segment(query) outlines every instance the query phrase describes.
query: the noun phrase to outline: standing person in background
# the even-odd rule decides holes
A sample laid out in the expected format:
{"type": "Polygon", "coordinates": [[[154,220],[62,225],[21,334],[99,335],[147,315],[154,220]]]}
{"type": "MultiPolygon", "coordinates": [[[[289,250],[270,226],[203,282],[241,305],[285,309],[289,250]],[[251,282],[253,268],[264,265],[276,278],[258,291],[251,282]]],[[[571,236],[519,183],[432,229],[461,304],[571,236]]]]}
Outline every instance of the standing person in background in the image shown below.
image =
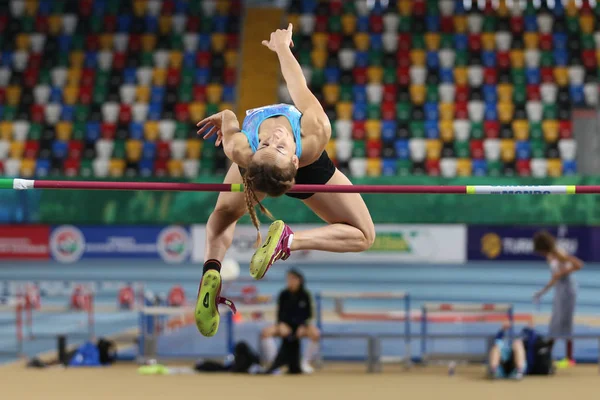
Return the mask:
{"type": "Polygon", "coordinates": [[[290,269],[287,275],[287,287],[280,294],[278,300],[277,323],[264,329],[261,334],[262,353],[265,362],[270,365],[276,357],[277,349],[275,342],[274,337],[286,338],[293,335],[300,339],[306,337],[310,339],[310,343],[306,348],[303,355],[301,367],[303,373],[312,373],[313,369],[310,364],[318,352],[319,347],[320,335],[319,329],[310,322],[313,317],[313,305],[311,293],[305,288],[305,283],[303,275],[295,269],[290,269]]]}
{"type": "MultiPolygon", "coordinates": [[[[551,288],[555,286],[551,319],[549,329],[549,336],[553,337],[558,336],[566,337],[573,335],[573,323],[576,300],[576,284],[574,279],[572,273],[579,270],[583,267],[583,261],[575,256],[567,254],[563,249],[557,247],[555,238],[548,231],[540,231],[535,234],[533,239],[535,252],[546,258],[551,270],[552,276],[548,284],[534,295],[534,301],[539,302],[541,297],[551,288]]],[[[573,349],[573,343],[572,339],[566,339],[566,358],[556,364],[560,368],[565,368],[574,364],[573,349]]]]}

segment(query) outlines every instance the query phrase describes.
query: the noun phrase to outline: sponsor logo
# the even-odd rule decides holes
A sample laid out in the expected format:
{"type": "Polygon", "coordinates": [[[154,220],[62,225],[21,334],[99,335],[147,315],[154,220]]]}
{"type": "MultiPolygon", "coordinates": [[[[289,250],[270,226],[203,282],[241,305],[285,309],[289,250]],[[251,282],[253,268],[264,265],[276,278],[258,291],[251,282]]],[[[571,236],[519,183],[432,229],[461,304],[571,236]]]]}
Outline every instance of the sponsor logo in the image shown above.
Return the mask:
{"type": "Polygon", "coordinates": [[[78,261],[82,256],[85,250],[86,243],[82,232],[74,226],[67,225],[65,226],[60,226],[53,231],[50,237],[50,251],[53,257],[58,261],[66,263],[70,263],[78,261]]]}
{"type": "Polygon", "coordinates": [[[501,254],[502,250],[502,241],[499,235],[493,233],[489,233],[484,235],[481,239],[481,251],[487,258],[491,259],[495,259],[501,254]]]}
{"type": "Polygon", "coordinates": [[[184,228],[176,226],[170,226],[161,231],[158,237],[156,246],[159,254],[164,261],[171,263],[181,263],[187,259],[191,250],[189,233],[184,228]]]}
{"type": "Polygon", "coordinates": [[[545,191],[539,190],[504,190],[498,193],[503,194],[529,194],[540,195],[551,194],[551,192],[546,190],[545,191]]]}

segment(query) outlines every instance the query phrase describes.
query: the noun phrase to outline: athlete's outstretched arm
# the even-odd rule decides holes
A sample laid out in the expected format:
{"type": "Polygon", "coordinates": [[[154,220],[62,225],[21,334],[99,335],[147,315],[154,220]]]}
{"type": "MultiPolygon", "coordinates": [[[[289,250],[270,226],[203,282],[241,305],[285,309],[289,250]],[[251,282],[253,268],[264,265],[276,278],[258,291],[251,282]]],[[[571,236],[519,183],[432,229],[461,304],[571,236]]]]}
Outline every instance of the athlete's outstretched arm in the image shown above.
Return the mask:
{"type": "Polygon", "coordinates": [[[289,24],[288,28],[283,30],[278,30],[272,33],[269,41],[263,41],[262,44],[276,53],[280,62],[281,70],[290,94],[295,106],[303,113],[303,121],[306,117],[309,120],[311,133],[326,138],[325,143],[328,141],[331,134],[331,126],[328,118],[319,101],[309,89],[301,68],[290,48],[293,44],[292,39],[293,25],[289,24]]]}
{"type": "Polygon", "coordinates": [[[206,139],[216,134],[217,138],[215,142],[215,146],[219,146],[222,142],[224,152],[229,159],[242,167],[246,167],[252,155],[252,153],[246,137],[241,131],[239,122],[235,113],[230,110],[225,110],[208,117],[196,124],[199,128],[196,134],[201,135],[206,139]]]}

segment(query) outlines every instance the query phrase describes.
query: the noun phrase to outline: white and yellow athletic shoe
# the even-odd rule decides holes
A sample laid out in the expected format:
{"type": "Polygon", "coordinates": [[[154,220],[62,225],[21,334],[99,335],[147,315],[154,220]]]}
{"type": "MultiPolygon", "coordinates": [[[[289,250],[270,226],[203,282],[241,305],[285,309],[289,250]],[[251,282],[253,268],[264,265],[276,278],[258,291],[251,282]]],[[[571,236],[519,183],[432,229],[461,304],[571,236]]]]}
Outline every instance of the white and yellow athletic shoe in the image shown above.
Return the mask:
{"type": "Polygon", "coordinates": [[[257,249],[252,258],[250,264],[250,273],[253,278],[257,280],[262,279],[270,267],[279,259],[285,260],[290,256],[291,252],[290,248],[293,238],[293,232],[283,221],[277,220],[271,224],[266,238],[262,245],[257,249]]]}

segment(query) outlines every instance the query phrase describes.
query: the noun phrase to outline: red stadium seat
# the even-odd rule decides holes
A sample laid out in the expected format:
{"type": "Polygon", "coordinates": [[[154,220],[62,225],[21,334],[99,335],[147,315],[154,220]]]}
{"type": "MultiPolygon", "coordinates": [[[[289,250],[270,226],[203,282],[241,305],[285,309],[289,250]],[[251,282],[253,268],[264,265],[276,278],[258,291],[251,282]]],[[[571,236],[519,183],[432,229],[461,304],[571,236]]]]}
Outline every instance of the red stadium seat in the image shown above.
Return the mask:
{"type": "Polygon", "coordinates": [[[43,123],[45,117],[44,114],[44,106],[42,105],[36,104],[32,104],[31,108],[30,109],[30,117],[32,122],[39,123],[43,123]]]}
{"type": "Polygon", "coordinates": [[[589,69],[593,69],[597,68],[597,64],[596,51],[592,49],[590,50],[584,50],[581,52],[582,62],[585,68],[589,69]]]}
{"type": "MultiPolygon", "coordinates": [[[[36,17],[35,26],[35,31],[39,33],[44,33],[48,32],[49,26],[48,20],[48,16],[43,15],[39,15],[36,17]]],[[[5,21],[6,19],[6,14],[4,17],[5,21]]]]}
{"type": "Polygon", "coordinates": [[[395,101],[384,101],[384,102],[381,107],[382,115],[382,119],[385,120],[389,121],[397,119],[396,118],[396,108],[395,101]]]}
{"type": "Polygon", "coordinates": [[[201,20],[200,17],[196,16],[189,15],[187,19],[186,26],[186,31],[191,32],[198,32],[200,29],[201,24],[201,20]]]}
{"type": "Polygon", "coordinates": [[[563,120],[565,121],[559,121],[559,134],[561,139],[571,139],[573,136],[573,125],[572,121],[568,120],[563,120]]]}
{"type": "Polygon", "coordinates": [[[113,123],[103,122],[101,125],[101,137],[104,139],[114,139],[115,135],[116,135],[117,125],[113,123]]]}
{"type": "Polygon", "coordinates": [[[471,140],[469,144],[472,159],[484,159],[485,156],[484,151],[483,141],[481,140],[471,140]]]}
{"type": "Polygon", "coordinates": [[[397,80],[399,85],[404,86],[408,86],[410,83],[410,70],[409,66],[401,66],[397,68],[397,80]]]}
{"type": "Polygon", "coordinates": [[[206,86],[199,85],[195,85],[193,89],[192,96],[194,101],[197,102],[206,102],[207,96],[207,90],[206,86]]]}
{"type": "Polygon", "coordinates": [[[464,101],[458,102],[458,100],[455,104],[455,108],[454,112],[455,116],[455,119],[467,119],[469,118],[468,107],[468,102],[464,101]]]}
{"type": "Polygon", "coordinates": [[[236,83],[237,75],[237,70],[234,68],[227,68],[225,69],[224,78],[224,84],[227,85],[233,85],[236,83]]]}
{"type": "Polygon", "coordinates": [[[231,33],[226,35],[226,48],[232,50],[237,50],[239,47],[239,34],[235,33],[231,33]]]}
{"type": "MultiPolygon", "coordinates": [[[[91,51],[98,51],[100,46],[100,43],[99,36],[95,34],[88,34],[85,41],[85,46],[86,50],[91,51]]],[[[106,24],[104,28],[108,30],[106,26],[106,24]]]]}
{"type": "Polygon", "coordinates": [[[383,101],[386,102],[395,102],[397,98],[398,88],[399,87],[395,84],[386,84],[385,86],[384,84],[383,101]]]}
{"type": "Polygon", "coordinates": [[[553,41],[552,34],[548,33],[549,34],[542,34],[542,32],[539,36],[539,46],[540,50],[545,51],[551,51],[553,48],[553,41]]]}
{"type": "Polygon", "coordinates": [[[369,18],[370,28],[371,32],[376,33],[382,33],[384,28],[383,23],[383,17],[380,15],[371,15],[370,20],[369,18]]]}
{"type": "Polygon", "coordinates": [[[167,160],[165,159],[157,159],[154,164],[154,175],[158,177],[163,177],[167,175],[167,160]]]}
{"type": "Polygon", "coordinates": [[[529,176],[531,175],[531,171],[530,160],[517,160],[516,165],[517,174],[520,176],[529,176]]]}
{"type": "Polygon", "coordinates": [[[425,168],[429,176],[439,176],[440,174],[440,160],[438,159],[427,159],[425,162],[425,168]]]}
{"type": "Polygon", "coordinates": [[[440,24],[442,33],[453,33],[454,31],[454,20],[452,16],[443,16],[441,19],[440,24]]]}
{"type": "Polygon", "coordinates": [[[363,68],[356,67],[353,71],[354,82],[357,84],[361,85],[365,85],[367,82],[367,68],[363,68]]]}
{"type": "Polygon", "coordinates": [[[330,13],[333,15],[341,15],[343,10],[343,5],[342,0],[331,0],[329,4],[330,9],[330,13]]]}
{"type": "Polygon", "coordinates": [[[40,146],[40,142],[37,140],[28,140],[25,144],[24,150],[23,157],[29,159],[35,159],[37,158],[40,146]]]}
{"type": "Polygon", "coordinates": [[[173,87],[179,85],[181,80],[181,69],[179,68],[169,68],[167,72],[167,81],[166,79],[167,86],[173,87]]]}
{"type": "Polygon", "coordinates": [[[542,83],[553,83],[555,82],[554,73],[554,68],[552,67],[542,67],[541,69],[540,67],[541,79],[542,83]]]}
{"type": "Polygon", "coordinates": [[[416,16],[424,16],[426,13],[427,6],[425,0],[413,0],[412,11],[413,15],[416,16]]]}
{"type": "Polygon", "coordinates": [[[208,68],[211,66],[212,54],[211,52],[206,51],[202,51],[197,53],[196,58],[196,63],[198,67],[203,68],[208,68]]]}
{"type": "Polygon", "coordinates": [[[411,65],[410,52],[409,50],[399,49],[397,52],[397,64],[399,68],[409,68],[411,65]]]}
{"type": "Polygon", "coordinates": [[[500,123],[497,121],[485,121],[484,124],[484,130],[486,138],[496,138],[499,136],[500,130],[500,123]]]}
{"type": "Polygon", "coordinates": [[[327,31],[328,23],[328,16],[326,15],[317,15],[315,19],[315,24],[314,31],[317,32],[325,32],[327,31]]]}
{"type": "Polygon", "coordinates": [[[407,33],[400,33],[398,36],[398,50],[406,51],[410,51],[412,47],[412,38],[411,34],[407,33]]]}
{"type": "Polygon", "coordinates": [[[32,53],[29,55],[28,62],[28,67],[31,68],[36,69],[40,69],[41,67],[41,63],[43,55],[40,53],[32,53]]]}
{"type": "Polygon", "coordinates": [[[160,159],[168,160],[169,159],[171,154],[170,147],[170,142],[160,141],[158,142],[157,143],[157,158],[160,159]]]}
{"type": "Polygon", "coordinates": [[[68,158],[71,159],[79,159],[81,158],[84,147],[84,145],[82,141],[78,140],[70,140],[68,144],[68,158]]]}
{"type": "Polygon", "coordinates": [[[541,99],[541,94],[540,87],[539,85],[529,84],[531,85],[527,85],[526,89],[527,93],[527,100],[530,101],[540,101],[541,99]]]}
{"type": "Polygon", "coordinates": [[[471,33],[468,37],[468,44],[469,50],[474,52],[478,52],[481,50],[482,46],[482,41],[481,34],[475,33],[471,33]]]}
{"type": "Polygon", "coordinates": [[[496,55],[497,59],[497,67],[503,69],[510,68],[511,64],[510,56],[510,52],[508,51],[498,51],[496,55]]]}
{"type": "Polygon", "coordinates": [[[106,15],[103,20],[103,30],[106,32],[115,32],[117,27],[117,16],[115,15],[106,15]]]}
{"type": "Polygon", "coordinates": [[[122,52],[115,52],[113,58],[113,62],[112,66],[114,70],[121,70],[125,67],[127,59],[127,54],[122,52]]]}
{"type": "Polygon", "coordinates": [[[489,68],[484,68],[484,83],[490,85],[495,85],[498,81],[498,69],[493,67],[487,67],[489,68]]]}
{"type": "Polygon", "coordinates": [[[524,29],[524,18],[521,16],[512,16],[510,20],[510,30],[511,30],[513,34],[519,35],[523,33],[524,29]]]}
{"type": "Polygon", "coordinates": [[[92,86],[94,83],[95,78],[96,70],[91,68],[84,68],[82,72],[80,83],[83,86],[92,86]]]}
{"type": "Polygon", "coordinates": [[[70,177],[74,177],[79,175],[79,173],[81,165],[81,161],[78,159],[68,159],[64,161],[63,166],[63,170],[66,176],[70,177]]]}
{"type": "Polygon", "coordinates": [[[183,122],[187,122],[189,119],[189,108],[188,103],[177,103],[175,106],[175,118],[179,121],[183,122]]]}
{"type": "Polygon", "coordinates": [[[380,158],[381,156],[382,148],[382,144],[381,140],[378,140],[372,139],[367,141],[366,147],[367,157],[370,158],[380,158]]]}
{"type": "Polygon", "coordinates": [[[119,112],[119,118],[118,116],[119,123],[124,124],[128,124],[131,122],[132,118],[132,106],[127,104],[121,104],[119,112]]]}
{"type": "Polygon", "coordinates": [[[142,46],[142,38],[140,34],[131,34],[129,38],[128,47],[129,51],[132,52],[138,52],[141,50],[142,46]]]}
{"type": "Polygon", "coordinates": [[[329,34],[327,46],[330,53],[337,53],[341,48],[343,37],[341,34],[329,34]]]}
{"type": "Polygon", "coordinates": [[[32,88],[37,84],[38,80],[39,73],[39,69],[32,67],[28,67],[24,72],[23,76],[23,80],[25,87],[30,88],[32,88]]]}
{"type": "Polygon", "coordinates": [[[91,103],[93,94],[93,88],[90,84],[89,86],[84,86],[80,87],[79,96],[79,100],[80,104],[84,105],[88,105],[91,103]]]}
{"type": "Polygon", "coordinates": [[[455,93],[455,100],[457,103],[461,103],[468,102],[469,98],[470,90],[468,85],[463,85],[459,86],[456,86],[455,93]]]}
{"type": "Polygon", "coordinates": [[[364,140],[366,136],[366,121],[353,121],[352,136],[353,140],[364,140]]]}

